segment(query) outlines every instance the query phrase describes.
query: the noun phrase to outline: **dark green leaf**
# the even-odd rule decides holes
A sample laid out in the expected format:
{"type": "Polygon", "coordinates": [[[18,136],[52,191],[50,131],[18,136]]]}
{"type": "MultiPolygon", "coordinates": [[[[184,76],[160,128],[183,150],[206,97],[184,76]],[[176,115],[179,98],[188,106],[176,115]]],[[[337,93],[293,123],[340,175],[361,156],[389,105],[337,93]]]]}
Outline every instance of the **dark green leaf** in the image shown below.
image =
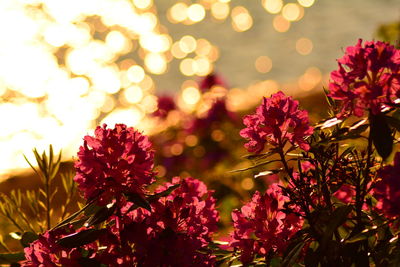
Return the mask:
{"type": "Polygon", "coordinates": [[[393,145],[393,140],[390,128],[388,124],[384,115],[382,114],[375,115],[370,115],[370,134],[374,145],[379,155],[384,159],[385,159],[391,154],[393,145]]]}
{"type": "Polygon", "coordinates": [[[83,230],[79,232],[68,235],[56,241],[57,244],[66,248],[73,248],[82,246],[91,243],[95,241],[103,234],[107,232],[107,230],[105,229],[86,229],[88,230],[83,230]]]}
{"type": "Polygon", "coordinates": [[[132,202],[138,206],[146,209],[151,212],[151,207],[149,202],[142,196],[136,193],[130,193],[126,195],[128,199],[128,200],[132,202]]]}
{"type": "Polygon", "coordinates": [[[23,247],[28,247],[33,241],[37,240],[39,236],[35,233],[29,232],[25,232],[22,236],[20,242],[21,243],[23,247]]]}
{"type": "Polygon", "coordinates": [[[295,262],[303,248],[305,244],[304,240],[300,240],[300,242],[299,242],[290,248],[289,252],[285,255],[283,259],[282,266],[293,266],[295,262]]]}
{"type": "Polygon", "coordinates": [[[333,234],[336,229],[346,221],[347,217],[348,214],[352,211],[353,207],[350,205],[344,205],[337,208],[334,211],[330,217],[330,219],[326,229],[323,235],[321,243],[321,246],[324,247],[326,246],[329,240],[331,240],[333,234]]]}
{"type": "Polygon", "coordinates": [[[25,256],[24,252],[20,252],[16,253],[4,253],[0,254],[0,264],[6,264],[15,263],[20,261],[25,260],[25,256]]]}
{"type": "Polygon", "coordinates": [[[85,222],[85,227],[89,227],[103,222],[109,218],[114,212],[116,208],[115,202],[106,206],[102,207],[85,222]]]}
{"type": "Polygon", "coordinates": [[[162,197],[165,197],[171,194],[171,192],[180,187],[180,184],[176,184],[172,186],[163,191],[147,197],[147,200],[150,201],[156,200],[162,197]]]}
{"type": "Polygon", "coordinates": [[[90,207],[95,206],[94,201],[95,203],[95,199],[93,199],[78,211],[74,213],[67,218],[62,221],[59,223],[54,227],[53,226],[53,230],[59,228],[63,227],[80,215],[83,212],[90,207]]]}
{"type": "Polygon", "coordinates": [[[265,165],[275,162],[279,162],[281,160],[270,160],[272,161],[268,161],[262,162],[260,163],[249,167],[236,170],[230,171],[228,172],[232,173],[241,172],[249,170],[265,165]]]}
{"type": "Polygon", "coordinates": [[[394,128],[398,131],[400,131],[400,120],[397,118],[389,116],[385,116],[385,118],[388,124],[394,128]]]}

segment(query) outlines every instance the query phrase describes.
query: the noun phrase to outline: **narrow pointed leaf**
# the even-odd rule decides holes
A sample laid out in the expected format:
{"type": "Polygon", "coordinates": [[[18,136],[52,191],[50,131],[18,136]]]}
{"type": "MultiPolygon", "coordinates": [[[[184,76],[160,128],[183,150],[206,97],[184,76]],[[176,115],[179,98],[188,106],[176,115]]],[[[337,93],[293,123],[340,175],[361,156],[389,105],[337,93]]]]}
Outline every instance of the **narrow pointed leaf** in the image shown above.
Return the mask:
{"type": "Polygon", "coordinates": [[[37,240],[39,236],[35,233],[31,232],[25,232],[22,236],[20,242],[23,247],[28,247],[33,241],[37,240]]]}
{"type": "Polygon", "coordinates": [[[109,218],[114,212],[116,208],[116,207],[115,203],[111,203],[113,204],[102,207],[97,212],[87,219],[84,225],[85,227],[89,227],[103,222],[109,218]]]}
{"type": "Polygon", "coordinates": [[[151,207],[148,201],[145,199],[140,195],[136,193],[131,193],[126,195],[129,201],[133,202],[135,204],[140,207],[144,208],[149,211],[151,212],[151,207]]]}
{"type": "Polygon", "coordinates": [[[103,234],[107,232],[107,230],[105,229],[86,229],[88,230],[83,230],[79,232],[68,235],[56,241],[57,244],[66,248],[73,248],[85,245],[91,243],[95,241],[103,234]]]}
{"type": "Polygon", "coordinates": [[[393,145],[393,141],[392,134],[385,117],[383,114],[379,114],[375,115],[370,115],[370,134],[374,145],[379,155],[384,159],[385,159],[391,154],[393,145]]]}
{"type": "Polygon", "coordinates": [[[16,263],[20,261],[25,260],[25,256],[24,252],[19,252],[15,253],[1,253],[0,256],[0,264],[5,264],[16,263]]]}
{"type": "Polygon", "coordinates": [[[163,191],[147,197],[148,201],[150,201],[158,199],[162,197],[164,197],[170,195],[172,191],[173,191],[179,187],[180,187],[180,184],[176,184],[172,186],[163,191]]]}

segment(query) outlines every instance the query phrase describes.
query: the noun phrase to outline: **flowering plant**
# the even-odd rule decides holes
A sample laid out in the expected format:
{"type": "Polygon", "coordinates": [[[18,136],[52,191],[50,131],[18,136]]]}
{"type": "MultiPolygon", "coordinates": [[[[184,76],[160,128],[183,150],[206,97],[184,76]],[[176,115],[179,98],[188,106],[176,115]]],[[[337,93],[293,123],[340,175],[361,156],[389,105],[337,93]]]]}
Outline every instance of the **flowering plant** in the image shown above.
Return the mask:
{"type": "MultiPolygon", "coordinates": [[[[232,225],[227,228],[221,228],[218,198],[220,192],[208,189],[206,182],[190,177],[158,178],[154,168],[154,151],[148,138],[136,130],[120,123],[111,129],[105,125],[97,127],[93,136],[86,136],[75,163],[76,174],[64,177],[64,189],[68,196],[65,206],[69,206],[75,182],[84,202],[77,211],[70,213],[65,207],[59,211],[61,219],[53,224],[54,181],[60,165],[60,158],[55,159],[51,146],[49,155],[34,152],[39,168],[34,170],[40,175],[43,187],[37,196],[33,192],[1,194],[0,214],[10,220],[18,230],[12,234],[24,247],[24,252],[8,252],[0,254],[0,262],[30,266],[230,266],[393,266],[399,265],[400,185],[399,181],[400,155],[397,151],[397,140],[400,129],[400,112],[397,99],[400,95],[399,77],[400,67],[400,51],[387,43],[371,41],[363,44],[361,40],[355,46],[347,48],[344,57],[338,61],[339,69],[331,73],[330,85],[326,97],[329,107],[330,117],[311,126],[307,111],[300,109],[297,101],[280,91],[264,98],[254,114],[244,116],[243,122],[245,126],[239,133],[247,142],[244,147],[252,154],[245,156],[253,164],[234,173],[252,173],[256,180],[266,179],[239,209],[233,209],[231,213],[232,225]],[[32,222],[24,211],[24,200],[32,212],[44,215],[32,222]]],[[[216,127],[213,122],[221,121],[220,113],[226,113],[225,120],[234,120],[235,115],[227,111],[224,101],[220,99],[214,102],[204,118],[196,118],[185,129],[190,137],[195,134],[208,136],[207,130],[196,132],[198,128],[216,127]]],[[[170,111],[166,109],[154,115],[164,118],[170,111]]],[[[7,246],[1,239],[0,246],[6,250],[7,246]]]]}

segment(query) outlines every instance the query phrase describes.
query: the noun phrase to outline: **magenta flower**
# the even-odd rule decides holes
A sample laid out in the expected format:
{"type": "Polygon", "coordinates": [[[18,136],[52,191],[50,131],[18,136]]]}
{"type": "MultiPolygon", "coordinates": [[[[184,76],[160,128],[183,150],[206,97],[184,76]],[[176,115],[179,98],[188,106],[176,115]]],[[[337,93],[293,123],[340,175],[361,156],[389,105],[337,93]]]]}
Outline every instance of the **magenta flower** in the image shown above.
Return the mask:
{"type": "Polygon", "coordinates": [[[288,141],[293,145],[297,145],[301,148],[307,151],[310,147],[305,138],[313,133],[313,128],[309,124],[308,112],[298,109],[298,101],[293,100],[291,97],[287,97],[283,92],[279,91],[278,93],[274,94],[269,98],[264,97],[261,105],[256,109],[256,113],[252,115],[248,115],[244,117],[243,121],[246,127],[239,132],[241,136],[249,140],[245,145],[249,152],[259,153],[263,150],[266,143],[276,146],[282,147],[285,142],[288,141]]]}
{"type": "Polygon", "coordinates": [[[234,230],[232,237],[231,246],[240,251],[242,263],[247,264],[251,262],[255,255],[264,256],[268,255],[270,252],[281,255],[285,250],[290,239],[294,234],[302,228],[303,219],[293,213],[286,214],[283,210],[284,204],[289,200],[287,196],[282,195],[282,191],[278,184],[272,184],[264,195],[256,191],[250,202],[244,205],[240,211],[236,210],[232,212],[232,217],[234,224],[234,230]]]}
{"type": "MultiPolygon", "coordinates": [[[[114,216],[116,222],[113,231],[116,236],[121,240],[122,247],[126,246],[129,247],[134,246],[134,261],[140,266],[213,266],[214,262],[214,256],[206,253],[199,252],[202,248],[204,251],[211,240],[212,235],[217,229],[217,223],[219,219],[218,213],[214,206],[216,201],[212,196],[212,191],[209,191],[203,182],[193,178],[180,179],[179,177],[175,177],[172,182],[159,187],[155,192],[160,192],[175,184],[180,184],[180,187],[176,189],[169,195],[151,203],[152,212],[140,208],[133,211],[120,219],[114,216]]],[[[129,202],[125,208],[130,208],[129,202]]],[[[121,214],[127,214],[123,210],[121,214]]]]}
{"type": "Polygon", "coordinates": [[[81,266],[79,261],[83,256],[81,252],[84,249],[91,252],[85,257],[94,258],[97,248],[96,242],[77,248],[65,248],[57,244],[56,241],[65,236],[86,229],[84,228],[75,231],[72,226],[68,228],[62,228],[50,231],[46,231],[44,234],[39,235],[39,238],[30,244],[30,246],[24,249],[26,260],[22,262],[22,266],[30,267],[43,266],[81,266]]]}
{"type": "Polygon", "coordinates": [[[377,208],[383,212],[387,217],[398,217],[400,214],[400,151],[395,156],[394,161],[394,165],[384,167],[379,173],[381,180],[377,182],[373,190],[373,195],[378,201],[377,208]]]}
{"type": "Polygon", "coordinates": [[[392,104],[393,100],[400,97],[400,51],[390,44],[378,41],[365,42],[363,46],[360,38],[358,42],[355,46],[347,46],[345,54],[338,62],[339,68],[331,73],[331,81],[329,85],[330,92],[329,96],[334,99],[342,101],[343,106],[339,116],[346,116],[352,114],[359,117],[363,116],[365,110],[370,110],[374,114],[379,113],[383,104],[392,104]]]}
{"type": "Polygon", "coordinates": [[[108,203],[114,197],[118,198],[122,193],[135,193],[143,195],[144,187],[154,181],[153,164],[154,153],[148,138],[132,128],[128,128],[123,124],[117,124],[114,129],[107,129],[106,123],[101,127],[97,127],[95,131],[95,136],[84,136],[84,145],[80,147],[78,154],[78,161],[75,163],[76,175],[74,179],[86,199],[91,199],[99,196],[99,203],[102,204],[108,203]]]}
{"type": "Polygon", "coordinates": [[[214,86],[219,85],[223,87],[226,87],[226,82],[218,75],[214,73],[210,73],[212,74],[209,74],[200,81],[199,86],[200,90],[203,92],[205,92],[210,89],[214,86]]]}
{"type": "Polygon", "coordinates": [[[162,96],[158,98],[158,103],[157,110],[151,114],[153,115],[152,116],[161,118],[165,119],[168,115],[169,112],[176,109],[176,106],[173,98],[169,96],[162,96]]]}

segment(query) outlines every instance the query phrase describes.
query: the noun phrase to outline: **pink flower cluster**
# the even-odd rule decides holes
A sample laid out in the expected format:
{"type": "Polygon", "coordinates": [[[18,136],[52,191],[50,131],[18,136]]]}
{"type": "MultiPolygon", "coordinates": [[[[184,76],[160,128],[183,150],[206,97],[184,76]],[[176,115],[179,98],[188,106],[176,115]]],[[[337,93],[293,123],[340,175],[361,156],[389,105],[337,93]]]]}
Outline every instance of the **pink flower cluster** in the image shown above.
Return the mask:
{"type": "MultiPolygon", "coordinates": [[[[169,195],[151,203],[152,212],[140,208],[129,213],[122,218],[113,217],[117,222],[113,230],[114,234],[121,240],[122,247],[130,247],[134,246],[133,259],[139,266],[213,266],[214,262],[214,257],[209,254],[199,252],[202,248],[204,251],[211,240],[212,235],[217,229],[217,223],[219,219],[218,213],[214,206],[216,201],[212,196],[212,191],[209,191],[204,183],[196,179],[192,178],[180,179],[179,177],[175,177],[172,182],[159,187],[156,191],[161,192],[173,185],[180,184],[180,187],[176,189],[169,195]]],[[[131,203],[128,203],[125,209],[130,207],[131,203]]]]}
{"type": "Polygon", "coordinates": [[[343,102],[342,110],[338,115],[343,116],[353,114],[359,117],[363,116],[365,110],[370,110],[374,114],[379,113],[383,104],[390,104],[395,99],[400,97],[400,50],[387,43],[376,41],[370,41],[363,44],[361,38],[355,46],[347,46],[345,54],[338,62],[339,68],[331,73],[331,81],[329,85],[330,95],[334,99],[339,100],[343,102]]]}
{"type": "Polygon", "coordinates": [[[24,249],[26,260],[22,262],[22,266],[30,267],[45,266],[55,266],[82,266],[79,261],[83,258],[82,251],[84,249],[88,251],[89,255],[84,255],[88,258],[93,258],[98,248],[96,244],[92,243],[79,248],[66,248],[61,246],[56,243],[59,239],[65,236],[76,233],[85,229],[83,228],[76,230],[72,226],[58,229],[51,231],[47,231],[43,234],[39,235],[39,238],[30,244],[30,246],[24,249]]]}
{"type": "Polygon", "coordinates": [[[168,96],[162,96],[158,98],[158,103],[157,110],[151,114],[153,115],[152,116],[161,118],[165,119],[168,116],[169,112],[176,109],[176,105],[174,100],[172,97],[168,96]]]}
{"type": "Polygon", "coordinates": [[[247,264],[251,262],[255,255],[266,256],[271,251],[277,254],[282,254],[286,249],[289,239],[298,231],[302,228],[303,219],[293,213],[286,214],[283,210],[284,204],[289,200],[286,196],[282,195],[282,189],[275,183],[268,188],[264,195],[257,191],[253,196],[250,202],[244,205],[240,211],[236,210],[232,212],[232,216],[234,224],[234,231],[232,237],[231,246],[240,251],[242,263],[247,264]]]}
{"type": "Polygon", "coordinates": [[[199,87],[202,92],[205,92],[210,89],[214,86],[218,85],[224,87],[226,87],[226,82],[218,75],[214,73],[212,73],[203,78],[199,83],[199,87]]]}
{"type": "Polygon", "coordinates": [[[379,173],[381,180],[377,182],[373,190],[373,195],[378,201],[377,208],[383,212],[388,218],[394,217],[398,217],[400,214],[400,151],[395,156],[394,161],[394,165],[392,166],[389,165],[383,168],[379,173]]]}
{"type": "Polygon", "coordinates": [[[310,148],[305,138],[313,133],[313,128],[309,124],[308,112],[298,108],[298,102],[287,96],[283,92],[279,91],[278,93],[274,94],[269,98],[263,98],[263,102],[256,110],[256,114],[245,116],[243,121],[246,127],[239,132],[241,136],[249,140],[245,145],[249,152],[260,153],[264,148],[266,142],[274,146],[282,146],[287,141],[294,145],[299,145],[302,149],[307,150],[310,148]]]}
{"type": "Polygon", "coordinates": [[[84,145],[80,147],[78,154],[78,161],[75,163],[76,175],[74,179],[86,199],[99,198],[99,203],[106,204],[114,197],[118,198],[123,193],[137,193],[143,195],[144,187],[154,181],[153,164],[154,153],[148,138],[132,128],[128,128],[123,124],[117,124],[114,129],[107,129],[106,123],[101,127],[97,127],[95,131],[95,136],[84,136],[84,145]]]}

